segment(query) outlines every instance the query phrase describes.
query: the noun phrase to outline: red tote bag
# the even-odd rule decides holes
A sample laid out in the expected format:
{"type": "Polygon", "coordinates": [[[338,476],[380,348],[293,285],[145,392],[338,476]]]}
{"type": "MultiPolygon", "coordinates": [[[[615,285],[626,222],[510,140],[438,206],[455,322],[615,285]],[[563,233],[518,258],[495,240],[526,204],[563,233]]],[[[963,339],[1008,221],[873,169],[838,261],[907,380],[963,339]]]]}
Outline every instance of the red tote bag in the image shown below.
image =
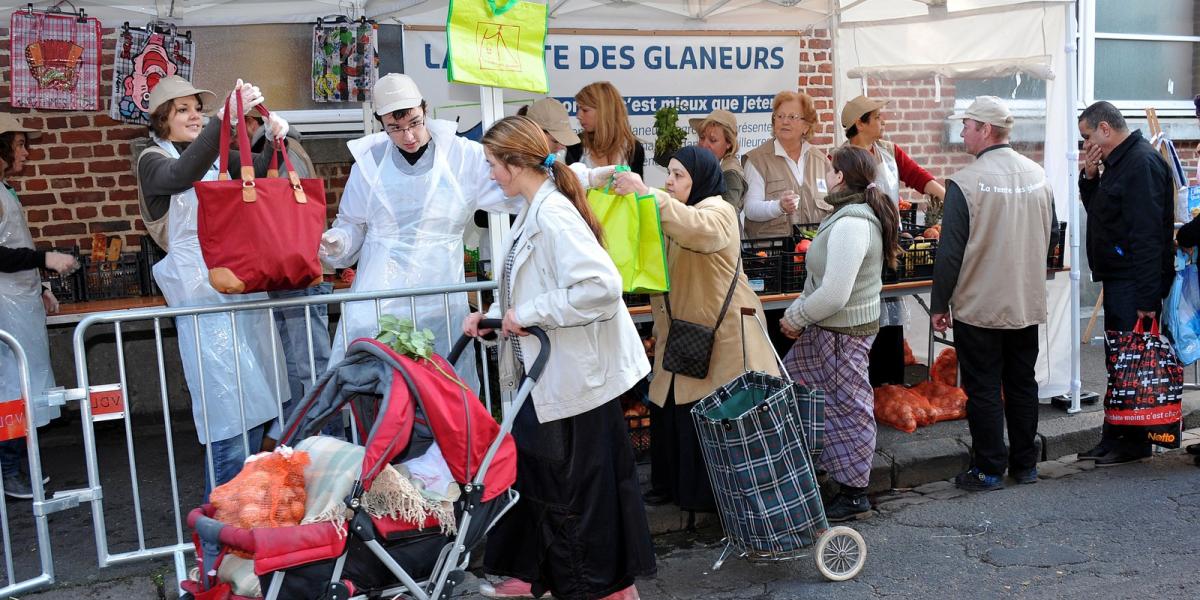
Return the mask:
{"type": "MultiPolygon", "coordinates": [[[[276,176],[255,179],[248,137],[244,127],[237,128],[237,141],[241,166],[239,179],[233,180],[228,176],[231,114],[243,114],[239,95],[237,111],[232,110],[227,99],[222,125],[218,180],[195,183],[198,202],[198,236],[212,287],[222,293],[235,294],[268,291],[301,289],[319,284],[322,280],[322,267],[318,258],[319,243],[326,224],[326,206],[323,179],[300,179],[293,168],[282,139],[275,139],[276,153],[281,153],[288,170],[287,179],[276,176]]],[[[277,175],[277,157],[272,157],[271,172],[277,175]]],[[[260,105],[257,109],[269,120],[269,112],[260,105]]]]}

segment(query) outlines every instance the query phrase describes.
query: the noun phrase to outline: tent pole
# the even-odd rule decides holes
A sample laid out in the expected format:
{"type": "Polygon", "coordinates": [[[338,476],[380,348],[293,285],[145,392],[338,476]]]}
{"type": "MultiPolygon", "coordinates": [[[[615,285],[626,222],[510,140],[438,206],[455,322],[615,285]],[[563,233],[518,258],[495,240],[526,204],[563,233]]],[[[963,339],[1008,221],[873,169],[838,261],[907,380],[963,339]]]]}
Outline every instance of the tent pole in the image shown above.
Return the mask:
{"type": "Polygon", "coordinates": [[[1070,141],[1067,146],[1067,163],[1068,191],[1070,202],[1069,231],[1070,251],[1070,282],[1071,346],[1072,350],[1070,391],[1071,399],[1068,415],[1078,413],[1081,409],[1080,393],[1081,389],[1080,300],[1080,203],[1077,183],[1079,154],[1076,143],[1076,98],[1077,84],[1078,34],[1073,4],[1065,4],[1066,48],[1067,119],[1064,133],[1070,141]]]}

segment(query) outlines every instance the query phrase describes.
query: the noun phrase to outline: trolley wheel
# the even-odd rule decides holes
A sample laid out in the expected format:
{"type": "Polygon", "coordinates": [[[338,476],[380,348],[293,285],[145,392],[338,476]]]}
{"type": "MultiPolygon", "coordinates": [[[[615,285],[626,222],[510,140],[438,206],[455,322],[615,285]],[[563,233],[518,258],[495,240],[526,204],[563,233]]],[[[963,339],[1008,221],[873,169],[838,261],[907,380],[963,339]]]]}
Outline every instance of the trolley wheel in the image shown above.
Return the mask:
{"type": "Polygon", "coordinates": [[[835,526],[822,533],[817,542],[814,554],[816,565],[821,574],[830,581],[843,581],[851,579],[858,575],[864,566],[867,555],[867,547],[861,534],[851,528],[843,526],[835,526]]]}

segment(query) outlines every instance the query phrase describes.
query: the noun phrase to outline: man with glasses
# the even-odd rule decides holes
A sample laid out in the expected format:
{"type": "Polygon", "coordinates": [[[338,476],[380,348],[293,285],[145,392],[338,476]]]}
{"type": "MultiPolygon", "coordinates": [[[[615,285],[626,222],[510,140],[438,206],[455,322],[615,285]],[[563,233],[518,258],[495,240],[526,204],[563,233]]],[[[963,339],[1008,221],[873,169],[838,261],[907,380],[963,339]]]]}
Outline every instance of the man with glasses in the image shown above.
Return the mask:
{"type": "MultiPolygon", "coordinates": [[[[390,74],[381,78],[372,89],[376,117],[385,130],[348,143],[355,161],[341,199],[336,221],[321,237],[320,254],[327,267],[343,268],[358,264],[352,291],[401,291],[464,283],[463,231],[477,209],[516,213],[516,201],[509,201],[491,178],[482,145],[458,136],[455,122],[427,118],[426,104],[414,80],[403,74],[390,74]]],[[[339,363],[345,344],[359,337],[373,337],[379,332],[378,315],[384,314],[412,320],[420,327],[434,331],[436,353],[447,355],[453,338],[447,324],[459,324],[468,313],[467,294],[438,295],[347,304],[333,342],[330,365],[339,363]]],[[[475,360],[471,353],[459,362],[459,373],[468,385],[474,387],[475,360]]]]}

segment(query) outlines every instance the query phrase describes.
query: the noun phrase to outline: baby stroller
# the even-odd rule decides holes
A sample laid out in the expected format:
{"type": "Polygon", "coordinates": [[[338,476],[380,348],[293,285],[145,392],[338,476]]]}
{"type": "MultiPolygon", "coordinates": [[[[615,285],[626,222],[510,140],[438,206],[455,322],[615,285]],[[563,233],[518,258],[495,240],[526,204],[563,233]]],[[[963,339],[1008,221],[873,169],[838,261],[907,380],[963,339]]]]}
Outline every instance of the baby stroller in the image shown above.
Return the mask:
{"type": "MultiPolygon", "coordinates": [[[[448,599],[464,577],[471,552],[490,529],[520,498],[513,486],[517,465],[516,449],[510,433],[513,420],[543,370],[550,350],[548,337],[536,326],[528,331],[539,339],[541,350],[499,425],[476,396],[424,364],[400,355],[376,340],[362,338],[349,345],[345,359],[321,378],[288,421],[279,443],[290,444],[316,433],[348,403],[365,449],[361,472],[344,504],[354,513],[343,526],[323,522],[273,528],[244,529],[216,521],[212,504],[192,510],[187,521],[194,530],[200,576],[180,584],[193,600],[240,600],[215,574],[218,564],[231,549],[251,557],[266,600],[333,600],[405,597],[417,600],[448,599]],[[446,536],[435,518],[420,524],[370,516],[362,505],[362,497],[386,465],[422,455],[435,441],[463,494],[454,507],[458,534],[446,536]]],[[[447,373],[472,339],[460,337],[447,358],[433,357],[447,373]]],[[[500,320],[484,320],[480,327],[500,329],[500,320]]]]}

